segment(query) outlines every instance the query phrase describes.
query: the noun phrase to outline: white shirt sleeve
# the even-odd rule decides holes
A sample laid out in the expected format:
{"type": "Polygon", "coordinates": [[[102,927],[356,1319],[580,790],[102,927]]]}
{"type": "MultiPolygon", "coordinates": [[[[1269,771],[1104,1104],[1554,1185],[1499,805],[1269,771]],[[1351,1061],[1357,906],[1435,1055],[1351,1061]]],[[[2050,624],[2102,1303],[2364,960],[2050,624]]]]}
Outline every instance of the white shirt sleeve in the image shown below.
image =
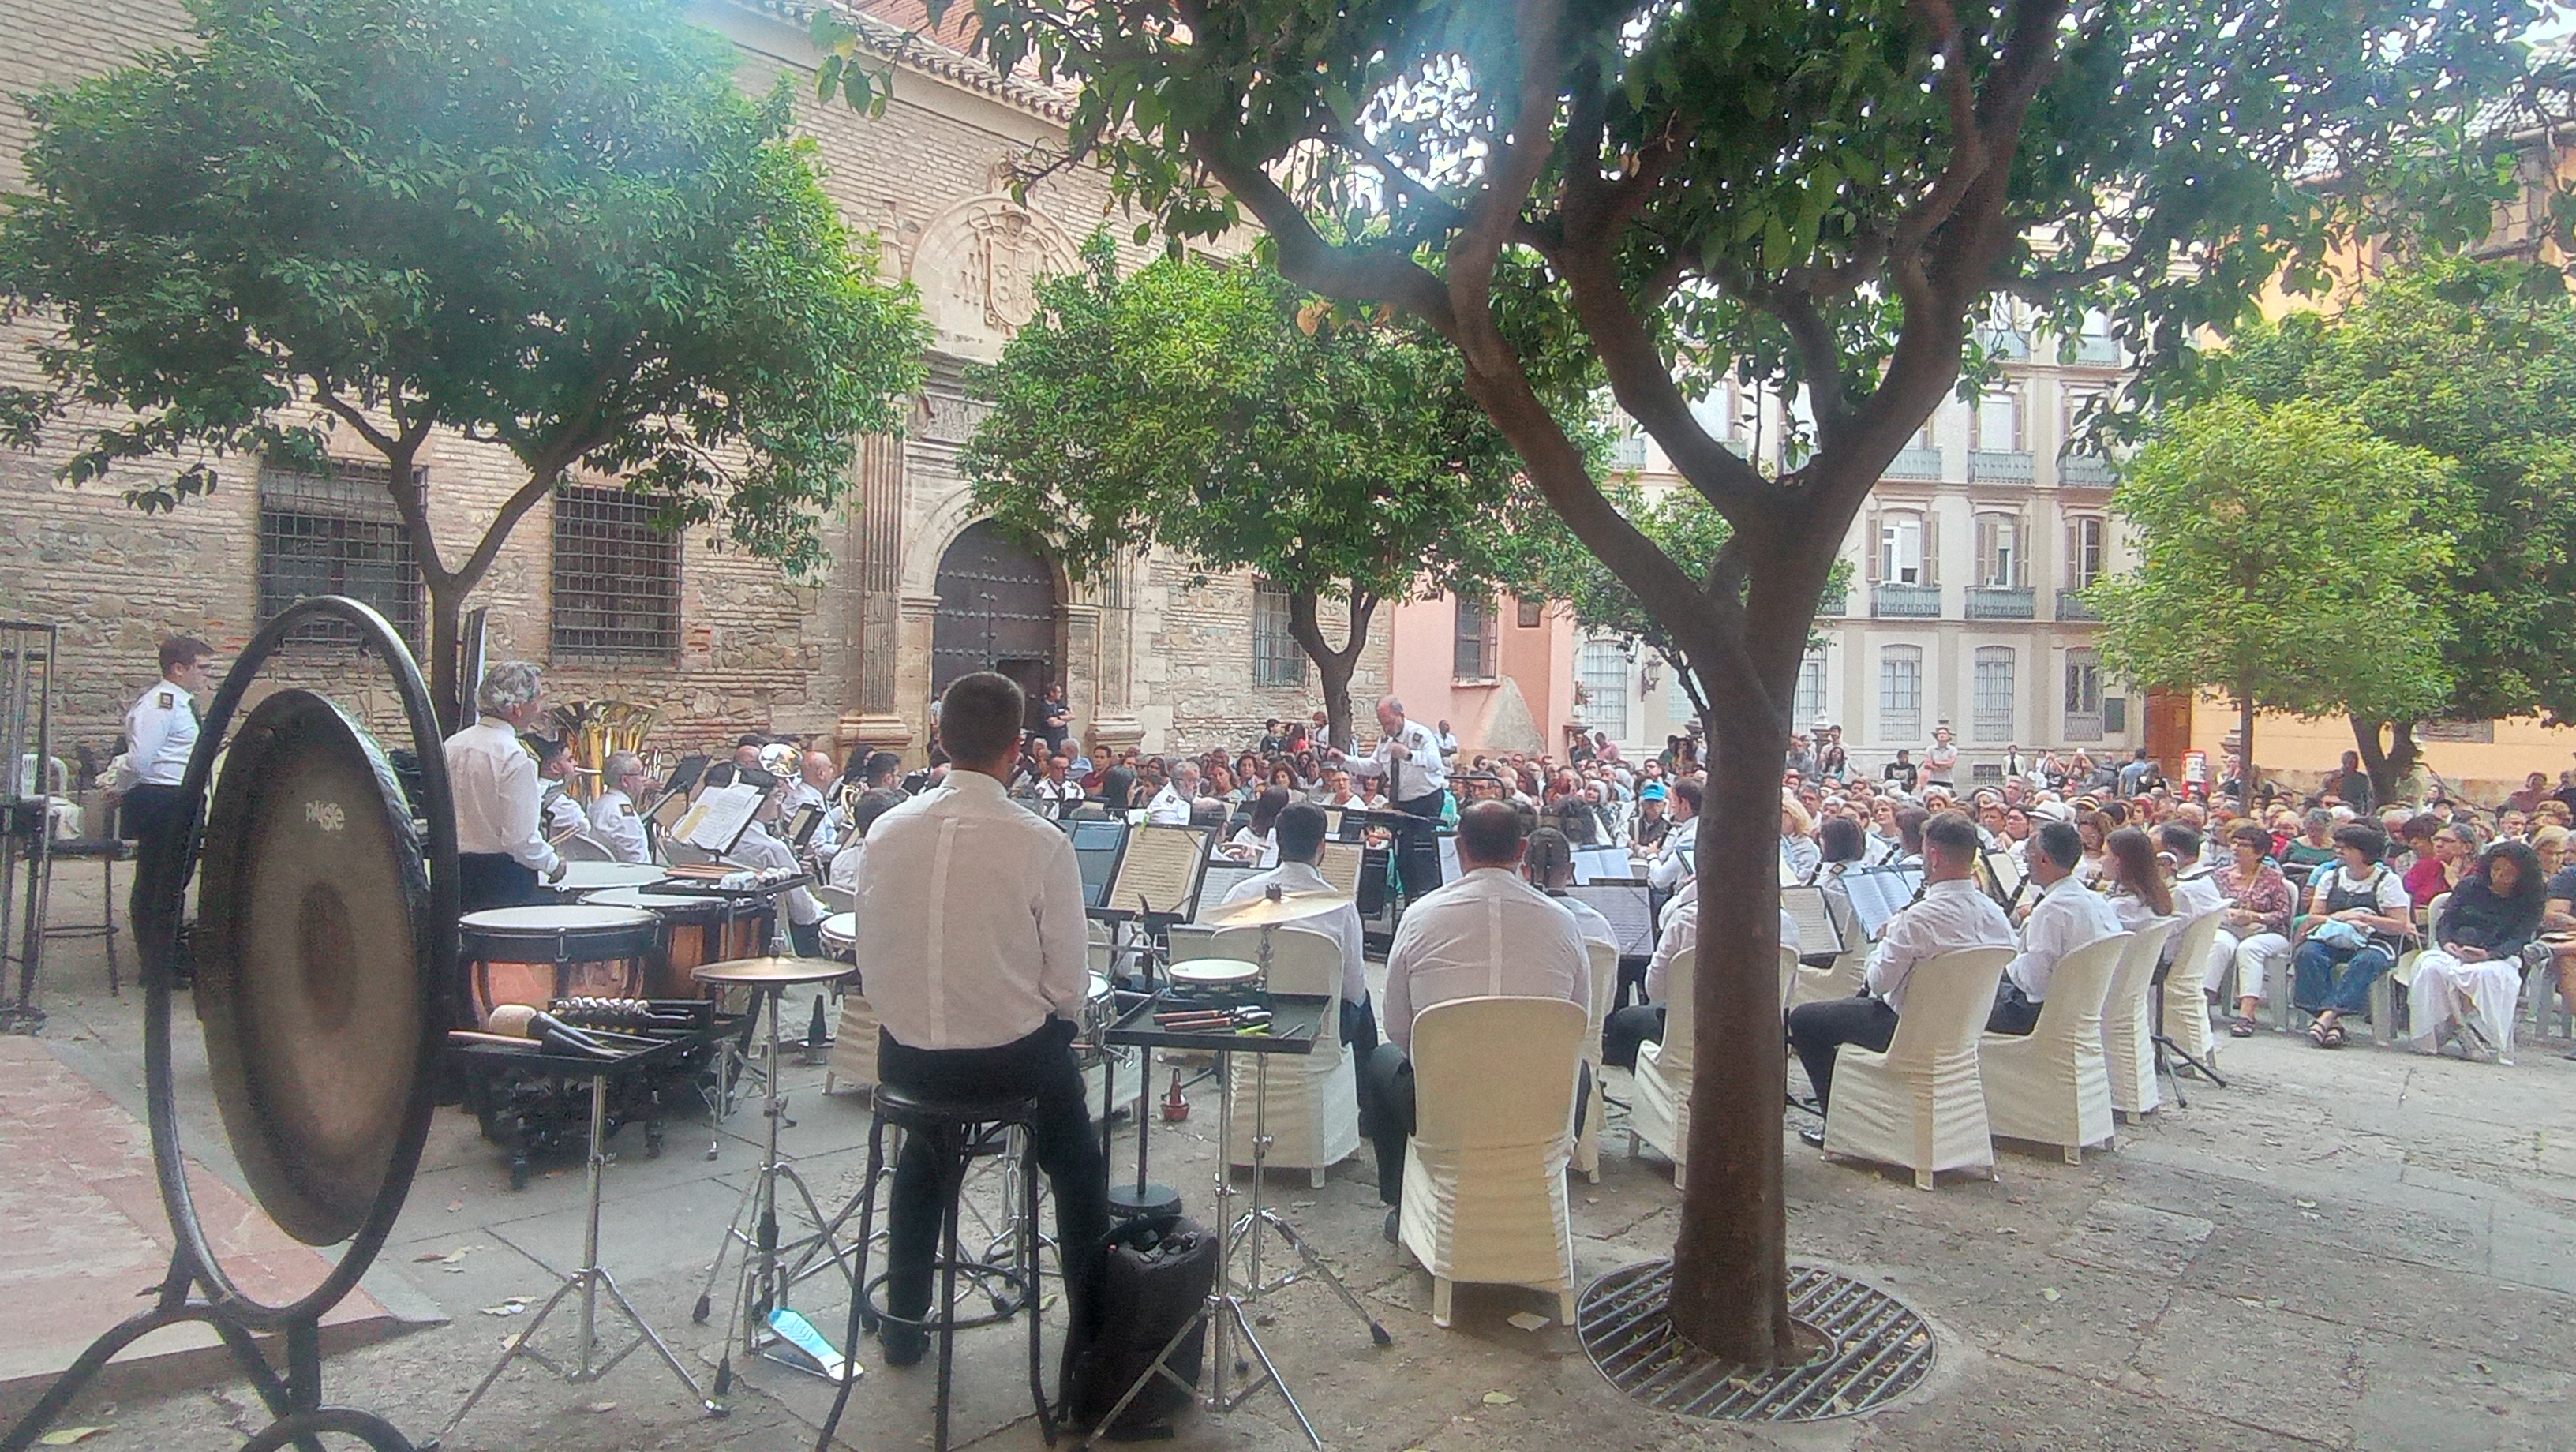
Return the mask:
{"type": "Polygon", "coordinates": [[[543,837],[542,788],[535,761],[523,751],[513,750],[499,761],[496,782],[501,809],[501,822],[512,844],[507,851],[513,859],[545,876],[553,872],[561,859],[543,837]]]}
{"type": "Polygon", "coordinates": [[[1089,930],[1078,863],[1068,838],[1039,865],[1035,906],[1041,958],[1040,993],[1053,1007],[1054,1015],[1079,1024],[1089,995],[1089,930]]]}

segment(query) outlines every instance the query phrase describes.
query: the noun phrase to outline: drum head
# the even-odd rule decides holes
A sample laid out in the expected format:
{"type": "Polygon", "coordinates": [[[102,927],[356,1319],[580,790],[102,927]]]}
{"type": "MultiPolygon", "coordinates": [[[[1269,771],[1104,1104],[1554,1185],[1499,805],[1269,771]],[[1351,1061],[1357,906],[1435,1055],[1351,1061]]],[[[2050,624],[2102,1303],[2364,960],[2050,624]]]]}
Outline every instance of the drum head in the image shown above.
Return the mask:
{"type": "Polygon", "coordinates": [[[428,935],[429,886],[412,820],[389,764],[370,739],[331,703],[307,691],[286,689],[264,700],[235,735],[205,826],[194,1005],[205,1031],[211,1083],[231,1145],[254,1195],[281,1228],[308,1245],[333,1245],[355,1236],[378,1198],[396,1156],[416,1079],[425,1071],[424,997],[418,974],[428,935]]]}
{"type": "Polygon", "coordinates": [[[1250,961],[1214,958],[1203,958],[1171,964],[1167,970],[1172,983],[1182,988],[1238,988],[1251,985],[1258,980],[1260,973],[1258,964],[1250,961]]]}
{"type": "Polygon", "coordinates": [[[668,874],[657,865],[615,862],[577,861],[565,863],[565,877],[553,886],[558,892],[585,892],[610,889],[643,887],[665,880],[668,874]]]}
{"type": "Polygon", "coordinates": [[[461,915],[459,925],[467,930],[496,935],[550,935],[561,932],[646,928],[654,924],[653,914],[635,908],[586,904],[554,906],[532,906],[492,909],[461,915]]]}

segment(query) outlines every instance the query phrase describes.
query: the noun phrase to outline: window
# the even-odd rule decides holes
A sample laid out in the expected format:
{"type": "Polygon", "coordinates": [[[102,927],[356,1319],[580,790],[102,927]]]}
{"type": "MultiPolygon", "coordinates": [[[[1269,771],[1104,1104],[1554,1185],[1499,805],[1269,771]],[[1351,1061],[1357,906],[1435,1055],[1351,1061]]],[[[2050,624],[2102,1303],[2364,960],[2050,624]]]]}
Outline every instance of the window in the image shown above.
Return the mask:
{"type": "Polygon", "coordinates": [[[1914,646],[1888,646],[1881,649],[1879,724],[1881,738],[1890,743],[1910,743],[1921,735],[1923,650],[1914,646]]]}
{"type": "Polygon", "coordinates": [[[1698,719],[1697,709],[1692,701],[1689,690],[1683,682],[1680,670],[1676,667],[1671,670],[1664,689],[1667,723],[1675,731],[1680,731],[1698,719]]]}
{"type": "Polygon", "coordinates": [[[1291,613],[1289,592],[1267,581],[1256,581],[1254,594],[1253,643],[1255,686],[1260,688],[1301,687],[1306,683],[1307,658],[1296,642],[1290,624],[1291,613]]]}
{"type": "Polygon", "coordinates": [[[1545,602],[1537,599],[1521,598],[1516,600],[1518,629],[1536,629],[1543,625],[1545,602]]]}
{"type": "MultiPolygon", "coordinates": [[[[263,626],[301,598],[334,594],[352,597],[376,609],[415,650],[424,645],[424,589],[413,544],[386,485],[391,473],[385,464],[334,460],[327,475],[264,464],[258,482],[257,618],[263,626]]],[[[359,638],[354,628],[332,620],[303,626],[294,637],[296,643],[355,645],[359,638]]],[[[415,470],[413,488],[425,493],[425,470],[415,470]]]]}
{"type": "Polygon", "coordinates": [[[2071,650],[2066,655],[2064,704],[2066,740],[2076,742],[2092,742],[2104,739],[2105,721],[2098,652],[2090,650],[2071,650]]]}
{"type": "Polygon", "coordinates": [[[1981,587],[1993,589],[2014,588],[2024,583],[2024,567],[2020,522],[2016,516],[1989,513],[1977,515],[1978,582],[1981,587]]]}
{"type": "Polygon", "coordinates": [[[653,528],[654,501],[619,488],[567,484],[556,489],[553,514],[553,600],[551,645],[554,657],[649,659],[676,657],[680,646],[680,539],[653,528]]]}
{"type": "Polygon", "coordinates": [[[1803,729],[1827,718],[1827,692],[1826,659],[1822,649],[1809,649],[1802,660],[1793,699],[1792,730],[1803,729]]]}
{"type": "Polygon", "coordinates": [[[2024,450],[2023,435],[2022,400],[2017,390],[2002,388],[1980,395],[1974,414],[1975,440],[1972,447],[1981,452],[2016,452],[2024,450]]]}
{"type": "Polygon", "coordinates": [[[1583,719],[1590,728],[1607,733],[1614,742],[1627,740],[1631,665],[1626,648],[1613,643],[1591,642],[1583,646],[1578,671],[1587,696],[1583,719]]]}
{"type": "Polygon", "coordinates": [[[1494,680],[1498,673],[1498,648],[1495,612],[1490,602],[1460,597],[1456,602],[1453,678],[1464,681],[1494,680]]]}
{"type": "Polygon", "coordinates": [[[1891,513],[1881,517],[1877,558],[1879,583],[1917,585],[1928,583],[1928,574],[1925,568],[1924,523],[1922,516],[1911,513],[1891,513]]]}
{"type": "Polygon", "coordinates": [[[1641,470],[1647,465],[1647,440],[1641,429],[1632,421],[1622,416],[1617,422],[1617,431],[1612,444],[1612,465],[1618,469],[1641,470]]]}
{"type": "Polygon", "coordinates": [[[2067,577],[2069,589],[2084,589],[2096,583],[2103,573],[2105,562],[2106,522],[2101,516],[2078,516],[2068,519],[2067,577]]]}
{"type": "Polygon", "coordinates": [[[1982,744],[2012,744],[2017,738],[2015,718],[2015,679],[2016,651],[2008,647],[1981,647],[1976,650],[1973,663],[1973,739],[1982,744]]]}

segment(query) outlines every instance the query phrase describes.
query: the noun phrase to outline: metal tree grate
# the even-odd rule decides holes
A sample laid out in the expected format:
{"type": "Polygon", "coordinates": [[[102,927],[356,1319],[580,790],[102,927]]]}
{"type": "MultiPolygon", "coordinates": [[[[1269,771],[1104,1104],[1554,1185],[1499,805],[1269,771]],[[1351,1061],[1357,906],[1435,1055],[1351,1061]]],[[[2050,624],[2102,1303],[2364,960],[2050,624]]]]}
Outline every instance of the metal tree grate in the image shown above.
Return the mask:
{"type": "Polygon", "coordinates": [[[1930,1328],[1917,1313],[1879,1289],[1816,1266],[1792,1266],[1789,1284],[1791,1317],[1828,1343],[1815,1356],[1797,1365],[1754,1371],[1707,1356],[1674,1337],[1665,1313],[1673,1274],[1669,1259],[1625,1267],[1592,1283],[1577,1304],[1576,1331],[1597,1369],[1620,1391],[1661,1410],[1705,1418],[1771,1422],[1819,1420],[1856,1413],[1885,1403],[1916,1385],[1932,1367],[1934,1351],[1930,1328]]]}

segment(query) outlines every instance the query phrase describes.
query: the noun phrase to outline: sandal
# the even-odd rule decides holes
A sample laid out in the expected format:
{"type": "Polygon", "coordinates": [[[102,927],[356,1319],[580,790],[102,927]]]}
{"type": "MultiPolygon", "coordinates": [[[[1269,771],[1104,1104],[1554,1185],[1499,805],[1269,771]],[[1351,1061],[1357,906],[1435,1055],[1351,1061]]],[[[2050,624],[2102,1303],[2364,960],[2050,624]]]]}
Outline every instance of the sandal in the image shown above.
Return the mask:
{"type": "Polygon", "coordinates": [[[2322,1041],[2324,1048],[2339,1049],[2345,1045],[2347,1036],[2343,1026],[2340,1022],[2325,1029],[2325,1035],[2322,1041]]]}
{"type": "Polygon", "coordinates": [[[2228,1030],[2231,1036],[2237,1038],[2250,1038],[2257,1032],[2257,1023],[2251,1016],[2238,1015],[2231,1022],[2228,1030]]]}

